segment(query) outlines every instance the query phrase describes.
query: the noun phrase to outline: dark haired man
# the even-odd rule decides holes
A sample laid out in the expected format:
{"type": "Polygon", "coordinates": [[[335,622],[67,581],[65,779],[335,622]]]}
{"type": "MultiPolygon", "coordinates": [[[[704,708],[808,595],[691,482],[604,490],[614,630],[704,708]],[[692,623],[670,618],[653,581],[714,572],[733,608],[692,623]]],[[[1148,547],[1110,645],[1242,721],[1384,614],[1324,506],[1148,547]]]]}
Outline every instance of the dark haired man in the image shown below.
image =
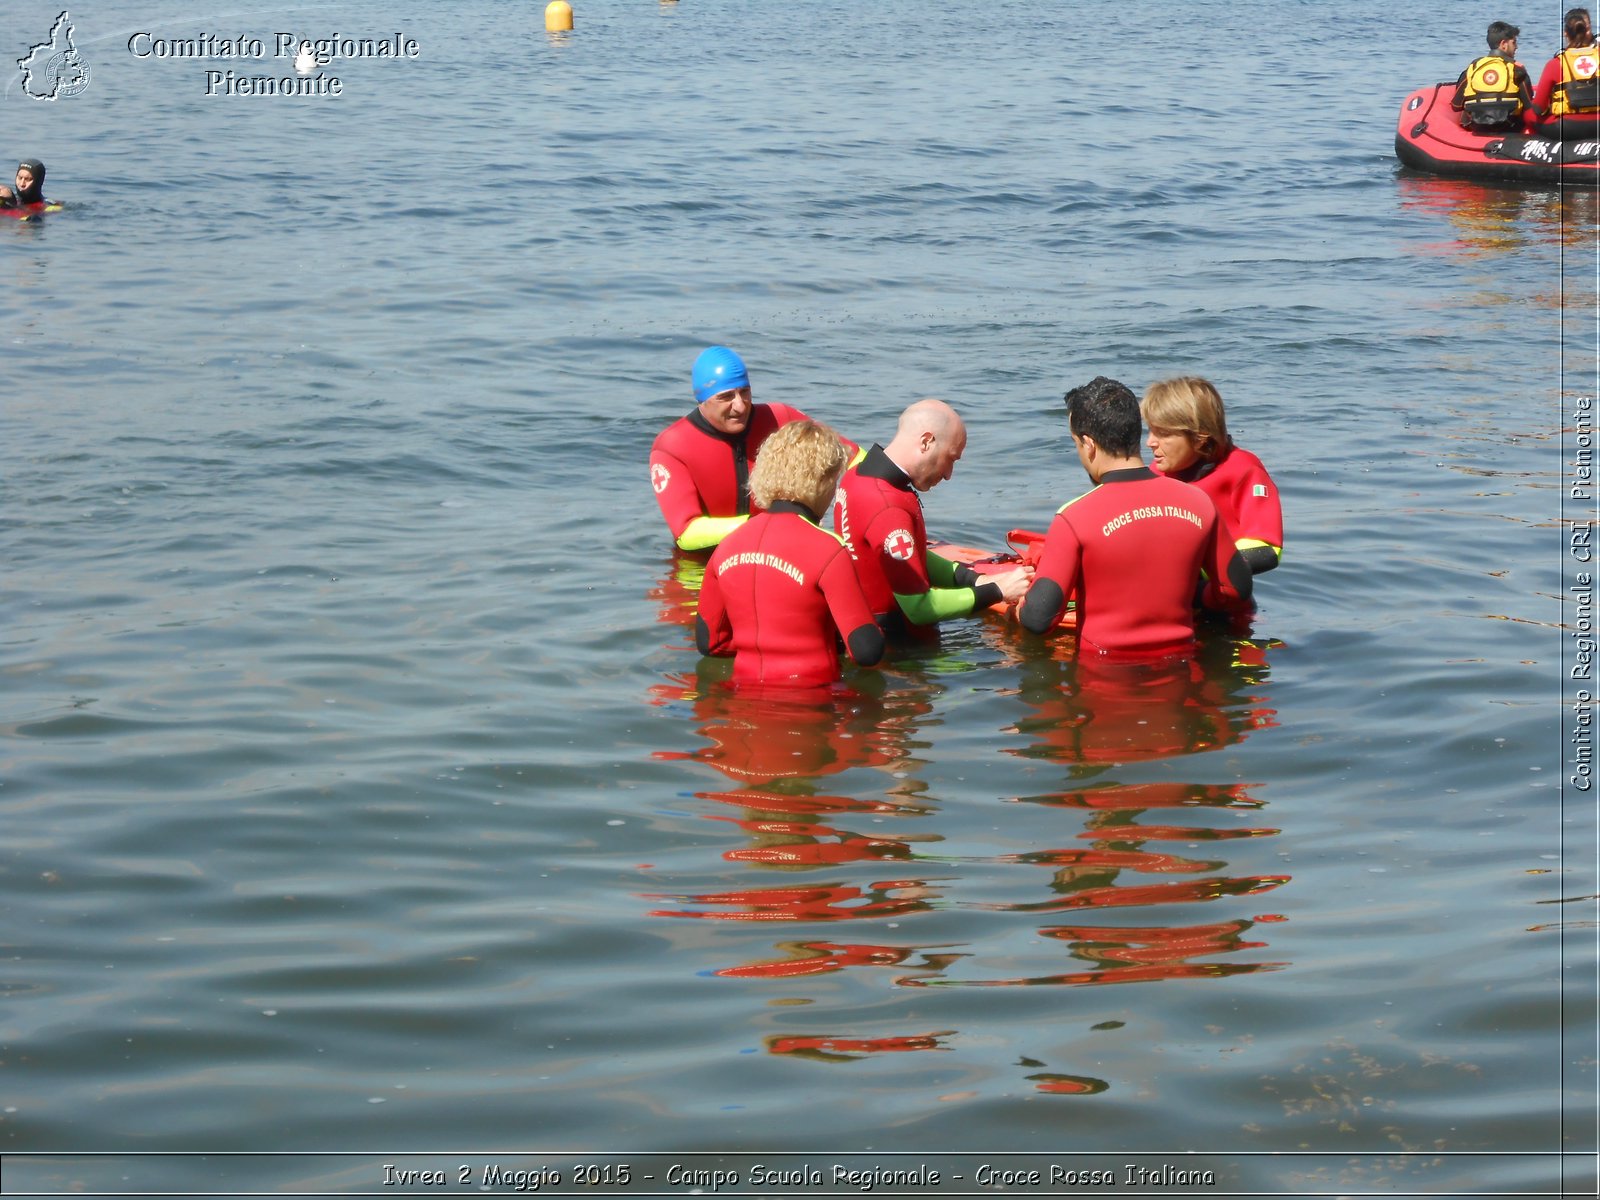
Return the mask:
{"type": "Polygon", "coordinates": [[[1451,107],[1456,111],[1465,113],[1464,125],[1485,132],[1513,132],[1537,117],[1531,78],[1523,65],[1514,61],[1520,28],[1502,21],[1489,24],[1486,37],[1490,53],[1475,60],[1465,68],[1458,79],[1451,107]]]}
{"type": "Polygon", "coordinates": [[[1033,633],[1045,633],[1060,620],[1070,596],[1077,592],[1079,608],[1079,654],[1122,659],[1156,658],[1191,653],[1194,646],[1194,596],[1196,581],[1204,576],[1203,605],[1237,611],[1247,606],[1252,592],[1252,576],[1209,497],[1192,485],[1154,473],[1144,465],[1140,452],[1142,426],[1137,397],[1121,383],[1102,376],[1065,394],[1071,434],[1080,461],[1096,487],[1060,508],[1050,527],[1036,576],[1019,610],[1020,624],[1033,633]]]}

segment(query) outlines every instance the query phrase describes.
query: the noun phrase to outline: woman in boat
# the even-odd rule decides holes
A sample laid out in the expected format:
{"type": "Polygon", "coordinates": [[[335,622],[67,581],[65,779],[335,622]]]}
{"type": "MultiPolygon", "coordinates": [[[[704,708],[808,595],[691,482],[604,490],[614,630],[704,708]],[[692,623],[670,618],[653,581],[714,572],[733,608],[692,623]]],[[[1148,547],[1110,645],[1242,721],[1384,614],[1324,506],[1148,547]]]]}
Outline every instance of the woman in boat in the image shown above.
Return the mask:
{"type": "Polygon", "coordinates": [[[1589,10],[1574,7],[1566,12],[1563,27],[1567,45],[1545,65],[1534,93],[1534,107],[1544,116],[1533,128],[1545,136],[1559,138],[1591,137],[1600,131],[1600,63],[1589,10]]]}
{"type": "Polygon", "coordinates": [[[1277,489],[1258,457],[1236,446],[1227,432],[1223,403],[1216,387],[1201,377],[1180,377],[1152,384],[1139,406],[1150,433],[1146,443],[1152,451],[1152,470],[1194,484],[1210,496],[1253,575],[1273,569],[1281,558],[1283,538],[1281,505],[1277,489]]]}
{"type": "Polygon", "coordinates": [[[724,538],[707,564],[696,621],[696,645],[702,654],[734,657],[733,682],[813,688],[835,683],[841,676],[837,645],[841,637],[853,661],[869,667],[882,658],[886,640],[867,603],[847,547],[832,531],[819,526],[850,458],[833,429],[806,418],[785,424],[768,436],[749,478],[751,501],[760,512],[724,538]]]}

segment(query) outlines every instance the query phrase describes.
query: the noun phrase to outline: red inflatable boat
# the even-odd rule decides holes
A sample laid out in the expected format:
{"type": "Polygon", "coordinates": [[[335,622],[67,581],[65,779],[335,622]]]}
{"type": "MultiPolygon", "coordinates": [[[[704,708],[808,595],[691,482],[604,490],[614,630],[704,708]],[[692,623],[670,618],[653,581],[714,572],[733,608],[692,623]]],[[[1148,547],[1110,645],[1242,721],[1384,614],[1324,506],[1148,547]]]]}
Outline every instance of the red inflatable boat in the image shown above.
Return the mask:
{"type": "Polygon", "coordinates": [[[1412,92],[1401,105],[1395,140],[1396,155],[1406,166],[1439,175],[1496,180],[1553,182],[1593,188],[1600,179],[1600,126],[1594,136],[1575,136],[1569,119],[1563,140],[1517,133],[1485,133],[1463,127],[1461,115],[1450,108],[1455,83],[1438,83],[1412,92]]]}

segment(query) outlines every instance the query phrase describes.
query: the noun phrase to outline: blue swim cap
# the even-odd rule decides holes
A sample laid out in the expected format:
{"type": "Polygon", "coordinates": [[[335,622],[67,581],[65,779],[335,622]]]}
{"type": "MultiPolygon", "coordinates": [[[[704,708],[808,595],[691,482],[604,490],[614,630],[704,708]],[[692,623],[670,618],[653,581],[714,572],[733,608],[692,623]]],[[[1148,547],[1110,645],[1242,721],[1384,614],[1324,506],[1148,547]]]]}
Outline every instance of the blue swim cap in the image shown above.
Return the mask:
{"type": "Polygon", "coordinates": [[[692,372],[692,381],[696,403],[701,403],[720,392],[749,386],[748,374],[743,360],[732,350],[723,346],[712,346],[701,353],[695,361],[692,372]]]}

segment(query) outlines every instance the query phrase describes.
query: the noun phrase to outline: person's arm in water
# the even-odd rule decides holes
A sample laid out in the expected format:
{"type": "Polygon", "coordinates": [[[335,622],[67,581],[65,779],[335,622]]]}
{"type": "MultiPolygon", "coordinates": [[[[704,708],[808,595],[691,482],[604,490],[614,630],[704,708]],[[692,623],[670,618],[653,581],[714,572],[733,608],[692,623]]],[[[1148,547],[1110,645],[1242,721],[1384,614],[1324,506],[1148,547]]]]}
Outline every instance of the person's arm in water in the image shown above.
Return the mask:
{"type": "Polygon", "coordinates": [[[1204,560],[1205,585],[1201,593],[1201,606],[1215,611],[1236,612],[1247,608],[1253,594],[1253,577],[1251,569],[1237,548],[1224,520],[1217,514],[1209,530],[1204,560]]]}
{"type": "Polygon", "coordinates": [[[984,575],[963,564],[956,564],[930,551],[924,556],[928,586],[920,592],[894,592],[896,602],[906,619],[913,624],[926,625],[950,618],[963,617],[1004,602],[1020,601],[1026,593],[1032,577],[1031,569],[1019,566],[1008,572],[984,575]]]}
{"type": "Polygon", "coordinates": [[[702,655],[725,657],[733,655],[732,629],[720,590],[716,571],[708,567],[702,582],[695,625],[695,637],[697,649],[702,655]]]}
{"type": "Polygon", "coordinates": [[[651,480],[660,509],[678,548],[687,552],[714,548],[728,535],[748,520],[748,514],[720,517],[709,516],[704,511],[704,506],[687,465],[673,455],[657,448],[650,455],[651,480]]]}
{"type": "Polygon", "coordinates": [[[675,545],[683,551],[695,551],[713,548],[750,518],[748,514],[729,517],[716,517],[702,516],[691,519],[675,539],[675,545]]]}
{"type": "Polygon", "coordinates": [[[1277,487],[1258,457],[1238,447],[1233,447],[1211,478],[1219,481],[1213,495],[1220,517],[1232,532],[1234,544],[1254,575],[1274,569],[1281,560],[1284,537],[1282,506],[1277,487]]]}
{"type": "Polygon", "coordinates": [[[1259,542],[1250,542],[1246,539],[1240,539],[1236,544],[1236,549],[1253,576],[1273,569],[1278,565],[1281,558],[1281,548],[1259,542]]]}
{"type": "Polygon", "coordinates": [[[884,633],[875,621],[867,603],[849,553],[841,543],[838,553],[831,558],[821,575],[819,584],[828,604],[830,614],[852,660],[860,666],[874,666],[882,659],[886,644],[884,633]]]}
{"type": "Polygon", "coordinates": [[[1043,634],[1058,624],[1065,611],[1077,580],[1082,548],[1070,522],[1059,512],[1050,525],[1034,579],[1018,611],[1019,624],[1032,633],[1043,634]]]}
{"type": "Polygon", "coordinates": [[[945,619],[964,617],[1004,600],[1019,598],[1026,590],[1026,579],[1019,581],[1010,575],[986,577],[926,550],[923,537],[913,532],[917,527],[904,511],[891,505],[871,518],[862,536],[862,553],[875,556],[900,612],[911,625],[928,626],[945,619]]]}

